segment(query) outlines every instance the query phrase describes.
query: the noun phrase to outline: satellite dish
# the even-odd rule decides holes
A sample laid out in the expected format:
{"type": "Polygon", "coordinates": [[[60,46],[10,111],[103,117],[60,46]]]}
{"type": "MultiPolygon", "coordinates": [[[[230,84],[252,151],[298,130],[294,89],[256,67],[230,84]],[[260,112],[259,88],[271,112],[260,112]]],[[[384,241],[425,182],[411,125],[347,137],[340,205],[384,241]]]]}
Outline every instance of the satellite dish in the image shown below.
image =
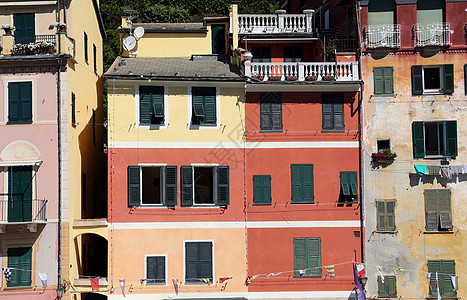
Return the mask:
{"type": "Polygon", "coordinates": [[[136,39],[132,36],[128,36],[123,42],[123,46],[125,50],[129,52],[130,51],[135,48],[136,44],[136,39]]]}
{"type": "Polygon", "coordinates": [[[138,40],[143,36],[145,32],[144,28],[140,26],[140,27],[135,28],[134,32],[133,33],[134,37],[138,40]]]}

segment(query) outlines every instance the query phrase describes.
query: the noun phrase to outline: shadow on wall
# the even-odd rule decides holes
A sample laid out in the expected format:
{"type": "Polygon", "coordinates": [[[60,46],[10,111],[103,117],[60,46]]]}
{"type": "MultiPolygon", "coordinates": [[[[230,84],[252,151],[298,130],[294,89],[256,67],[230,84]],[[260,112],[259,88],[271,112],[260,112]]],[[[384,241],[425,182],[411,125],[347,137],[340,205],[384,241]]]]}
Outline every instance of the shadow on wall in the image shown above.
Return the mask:
{"type": "Polygon", "coordinates": [[[436,178],[436,182],[443,186],[444,187],[446,187],[448,183],[460,183],[466,181],[467,181],[467,174],[453,175],[450,179],[442,177],[438,175],[435,176],[431,175],[421,175],[415,174],[411,173],[413,174],[409,174],[409,179],[411,188],[412,187],[417,186],[421,183],[422,184],[434,184],[436,178]]]}

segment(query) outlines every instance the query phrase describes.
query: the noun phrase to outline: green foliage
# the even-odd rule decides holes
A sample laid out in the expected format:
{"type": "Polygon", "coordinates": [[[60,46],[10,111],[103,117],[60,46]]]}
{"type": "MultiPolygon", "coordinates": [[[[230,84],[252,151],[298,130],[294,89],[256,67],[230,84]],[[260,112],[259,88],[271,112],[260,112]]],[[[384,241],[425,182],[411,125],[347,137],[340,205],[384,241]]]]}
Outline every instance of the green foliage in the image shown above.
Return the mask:
{"type": "Polygon", "coordinates": [[[337,41],[334,39],[326,39],[326,61],[329,62],[335,62],[336,60],[336,56],[335,49],[336,51],[337,41]]]}

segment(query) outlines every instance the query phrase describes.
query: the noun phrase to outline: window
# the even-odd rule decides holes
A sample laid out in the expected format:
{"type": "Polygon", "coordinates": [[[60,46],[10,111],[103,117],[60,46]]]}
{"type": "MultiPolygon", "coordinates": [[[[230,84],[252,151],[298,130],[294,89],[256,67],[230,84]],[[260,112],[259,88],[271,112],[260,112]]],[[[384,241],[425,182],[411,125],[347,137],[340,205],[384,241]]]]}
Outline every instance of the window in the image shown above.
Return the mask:
{"type": "Polygon", "coordinates": [[[209,283],[213,283],[213,268],[212,253],[213,247],[212,242],[185,242],[185,282],[190,283],[201,283],[200,279],[205,279],[209,281],[209,283]]]}
{"type": "Polygon", "coordinates": [[[254,189],[253,202],[255,204],[271,204],[271,175],[253,175],[253,191],[254,189]]]}
{"type": "Polygon", "coordinates": [[[128,166],[128,203],[130,207],[134,206],[163,204],[169,206],[173,206],[177,204],[177,166],[128,166]]]}
{"type": "Polygon", "coordinates": [[[394,0],[386,1],[370,0],[368,6],[368,24],[370,25],[395,24],[395,18],[396,4],[394,0]]]}
{"type": "Polygon", "coordinates": [[[321,277],[321,243],[320,238],[294,238],[293,242],[294,244],[294,276],[314,276],[321,277]],[[300,270],[305,270],[305,274],[301,274],[300,270]]]}
{"type": "Polygon", "coordinates": [[[31,286],[32,255],[32,247],[22,247],[20,248],[8,248],[7,252],[8,258],[8,266],[11,270],[11,275],[10,280],[7,284],[8,287],[31,286]]]}
{"type": "Polygon", "coordinates": [[[377,140],[377,149],[378,151],[386,149],[390,149],[390,139],[380,139],[382,140],[377,140]]]}
{"type": "Polygon", "coordinates": [[[341,199],[346,202],[358,202],[358,187],[357,172],[340,172],[341,195],[342,197],[341,199]]]}
{"type": "Polygon", "coordinates": [[[94,72],[97,72],[97,48],[95,44],[93,44],[93,66],[94,72]]]}
{"type": "Polygon", "coordinates": [[[445,22],[445,0],[417,0],[417,22],[415,23],[421,24],[425,24],[437,22],[438,23],[445,22]]]}
{"type": "Polygon", "coordinates": [[[86,62],[88,62],[88,36],[85,31],[84,34],[84,57],[86,62]]]}
{"type": "Polygon", "coordinates": [[[313,177],[313,164],[291,164],[291,202],[294,203],[314,203],[313,177]]]}
{"type": "Polygon", "coordinates": [[[8,82],[8,123],[28,123],[32,122],[32,82],[8,82]]]}
{"type": "Polygon", "coordinates": [[[339,93],[332,94],[322,94],[322,129],[325,131],[345,131],[344,118],[344,95],[339,93]]]}
{"type": "Polygon", "coordinates": [[[216,87],[192,87],[192,124],[197,125],[217,125],[217,118],[216,95],[216,87]]]}
{"type": "Polygon", "coordinates": [[[139,120],[141,125],[163,125],[165,119],[164,90],[164,86],[139,86],[139,120]]]}
{"type": "Polygon", "coordinates": [[[396,276],[384,276],[384,283],[381,276],[378,276],[378,297],[386,297],[395,298],[397,297],[396,282],[396,276]]]}
{"type": "Polygon", "coordinates": [[[33,189],[32,184],[32,166],[13,166],[8,168],[8,222],[30,222],[32,219],[32,193],[33,189]]]}
{"type": "Polygon", "coordinates": [[[212,25],[211,28],[211,34],[212,50],[212,54],[225,54],[225,26],[221,24],[216,24],[218,25],[212,25]]]}
{"type": "Polygon", "coordinates": [[[393,83],[393,67],[375,67],[373,68],[374,90],[374,94],[377,95],[392,95],[394,94],[393,83]]]}
{"type": "Polygon", "coordinates": [[[464,83],[465,95],[467,95],[467,64],[465,64],[464,67],[464,83]]]}
{"type": "Polygon", "coordinates": [[[441,297],[450,297],[454,298],[457,297],[457,293],[453,288],[451,281],[450,276],[455,276],[455,260],[428,260],[427,264],[428,268],[428,272],[431,273],[430,281],[429,294],[430,297],[437,297],[436,278],[436,272],[438,272],[438,277],[439,289],[441,297]]]}
{"type": "Polygon", "coordinates": [[[260,94],[260,122],[261,122],[260,126],[261,130],[274,131],[282,131],[282,95],[275,93],[271,93],[267,94],[260,94]]]}
{"type": "Polygon", "coordinates": [[[13,20],[15,29],[14,32],[14,43],[18,44],[27,44],[36,42],[35,31],[35,13],[18,13],[13,15],[13,20]]]}
{"type": "Polygon", "coordinates": [[[251,60],[253,62],[271,62],[271,48],[269,47],[252,47],[251,50],[251,52],[253,56],[251,60]]]}
{"type": "Polygon", "coordinates": [[[377,231],[381,231],[384,232],[386,231],[391,232],[395,231],[395,201],[391,200],[387,200],[389,201],[376,201],[377,213],[377,231]]]}
{"type": "Polygon", "coordinates": [[[413,139],[413,152],[415,158],[420,158],[432,156],[436,157],[439,156],[447,156],[454,157],[458,155],[457,136],[457,121],[453,120],[454,121],[441,121],[429,122],[417,121],[412,123],[413,139]]]}
{"type": "Polygon", "coordinates": [[[207,166],[181,166],[181,204],[184,206],[189,206],[195,204],[206,204],[224,206],[229,204],[229,166],[219,166],[215,167],[207,166]]]}
{"type": "Polygon", "coordinates": [[[150,256],[146,256],[146,285],[166,284],[166,256],[156,256],[152,255],[150,256]]]}
{"type": "Polygon", "coordinates": [[[452,94],[454,91],[454,73],[452,64],[446,64],[439,66],[422,66],[418,65],[412,66],[412,91],[413,95],[434,94],[452,94]]]}
{"type": "Polygon", "coordinates": [[[451,203],[451,191],[448,189],[428,189],[424,191],[425,204],[426,226],[426,231],[452,231],[451,203]]]}
{"type": "Polygon", "coordinates": [[[71,120],[72,126],[76,126],[77,125],[76,118],[76,97],[74,93],[72,91],[71,96],[71,120]]]}
{"type": "Polygon", "coordinates": [[[304,61],[304,48],[302,47],[284,47],[284,62],[300,62],[304,61]]]}

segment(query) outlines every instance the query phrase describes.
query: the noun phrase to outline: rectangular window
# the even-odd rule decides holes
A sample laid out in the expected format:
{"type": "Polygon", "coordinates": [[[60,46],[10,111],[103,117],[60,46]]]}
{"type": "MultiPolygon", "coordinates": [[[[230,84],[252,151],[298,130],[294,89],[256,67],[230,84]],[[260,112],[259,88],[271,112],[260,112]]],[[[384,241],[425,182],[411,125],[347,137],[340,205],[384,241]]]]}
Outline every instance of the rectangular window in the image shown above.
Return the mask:
{"type": "Polygon", "coordinates": [[[383,231],[383,232],[387,231],[391,232],[395,231],[395,204],[396,202],[392,200],[388,200],[390,201],[376,201],[377,217],[377,231],[383,231]]]}
{"type": "Polygon", "coordinates": [[[146,256],[146,285],[166,284],[166,256],[146,256]]]}
{"type": "Polygon", "coordinates": [[[432,66],[428,66],[414,65],[411,70],[412,76],[412,91],[413,95],[434,94],[452,94],[454,91],[454,75],[453,64],[446,64],[444,65],[432,66]]]}
{"type": "Polygon", "coordinates": [[[211,36],[212,50],[212,54],[225,54],[226,37],[225,32],[225,25],[221,24],[217,24],[215,25],[211,25],[211,36]]]}
{"type": "Polygon", "coordinates": [[[378,297],[396,298],[397,296],[396,283],[396,276],[384,276],[384,280],[383,281],[381,276],[378,276],[378,297]]]}
{"type": "Polygon", "coordinates": [[[128,203],[130,207],[144,205],[154,205],[161,204],[169,206],[173,206],[177,204],[177,166],[128,166],[128,203]]]}
{"type": "Polygon", "coordinates": [[[204,204],[224,206],[229,204],[229,166],[216,166],[218,167],[202,166],[181,166],[181,204],[184,206],[188,206],[196,204],[204,204]]]}
{"type": "Polygon", "coordinates": [[[428,266],[428,272],[431,273],[430,281],[429,294],[430,297],[437,297],[436,278],[436,271],[438,274],[438,281],[440,293],[441,297],[447,297],[456,298],[457,294],[452,285],[451,281],[450,276],[455,276],[455,260],[428,260],[427,264],[428,266]]]}
{"type": "Polygon", "coordinates": [[[139,120],[141,125],[151,125],[149,124],[163,125],[165,118],[164,95],[164,86],[139,86],[139,120]]]}
{"type": "Polygon", "coordinates": [[[73,126],[75,126],[77,125],[76,118],[76,97],[74,93],[72,91],[71,96],[71,122],[73,126]]]}
{"type": "Polygon", "coordinates": [[[344,118],[344,95],[340,93],[334,93],[332,94],[322,94],[322,127],[323,131],[345,131],[344,118]]]}
{"type": "Polygon", "coordinates": [[[320,238],[293,238],[294,248],[294,275],[303,277],[304,276],[312,276],[321,277],[321,243],[320,238]]]}
{"type": "Polygon", "coordinates": [[[271,62],[271,47],[252,47],[251,50],[251,52],[253,56],[251,60],[253,62],[271,62]]]}
{"type": "Polygon", "coordinates": [[[358,185],[357,172],[340,172],[341,195],[343,201],[348,202],[358,202],[358,185]]]}
{"type": "Polygon", "coordinates": [[[304,48],[302,47],[284,47],[284,62],[303,62],[304,60],[304,48]]]}
{"type": "Polygon", "coordinates": [[[212,242],[185,242],[185,283],[203,283],[199,280],[206,280],[210,283],[213,283],[213,260],[212,262],[213,254],[212,256],[213,247],[212,242]]]}
{"type": "Polygon", "coordinates": [[[36,42],[35,35],[35,13],[18,13],[13,15],[13,24],[15,28],[14,33],[14,44],[27,44],[36,42]]]}
{"type": "Polygon", "coordinates": [[[393,95],[394,93],[393,82],[393,67],[375,67],[373,68],[374,90],[374,94],[377,95],[393,95]]]}
{"type": "Polygon", "coordinates": [[[282,131],[282,94],[272,93],[266,94],[260,94],[260,126],[261,130],[270,131],[282,131]]]}
{"type": "Polygon", "coordinates": [[[464,83],[465,95],[467,95],[467,64],[465,64],[464,67],[464,83]]]}
{"type": "Polygon", "coordinates": [[[30,222],[32,219],[32,182],[33,174],[31,166],[13,166],[8,168],[8,222],[30,222]]]}
{"type": "Polygon", "coordinates": [[[8,82],[8,123],[28,123],[32,122],[32,82],[8,82]]]}
{"type": "Polygon", "coordinates": [[[85,31],[84,34],[84,57],[86,62],[88,62],[88,36],[85,31]]]}
{"type": "Polygon", "coordinates": [[[253,202],[255,204],[271,204],[271,175],[253,175],[253,191],[254,189],[253,202]]]}
{"type": "Polygon", "coordinates": [[[94,72],[97,72],[97,48],[95,44],[93,44],[93,66],[94,72]]]}
{"type": "Polygon", "coordinates": [[[192,119],[191,121],[193,125],[217,125],[217,118],[216,95],[216,87],[192,87],[192,119]]]}
{"type": "Polygon", "coordinates": [[[8,248],[7,252],[8,258],[8,266],[11,270],[11,275],[10,280],[7,284],[7,287],[31,286],[32,254],[32,247],[22,247],[20,248],[8,248]]]}
{"type": "Polygon", "coordinates": [[[314,203],[314,198],[313,175],[313,164],[291,164],[291,203],[314,203]]]}
{"type": "Polygon", "coordinates": [[[457,121],[453,120],[451,121],[441,121],[429,122],[417,121],[412,123],[413,143],[413,152],[415,158],[420,158],[432,156],[447,156],[454,157],[458,155],[457,136],[457,121]]]}
{"type": "Polygon", "coordinates": [[[424,191],[425,204],[426,226],[426,231],[452,231],[451,199],[451,191],[448,189],[428,189],[424,191]]]}

